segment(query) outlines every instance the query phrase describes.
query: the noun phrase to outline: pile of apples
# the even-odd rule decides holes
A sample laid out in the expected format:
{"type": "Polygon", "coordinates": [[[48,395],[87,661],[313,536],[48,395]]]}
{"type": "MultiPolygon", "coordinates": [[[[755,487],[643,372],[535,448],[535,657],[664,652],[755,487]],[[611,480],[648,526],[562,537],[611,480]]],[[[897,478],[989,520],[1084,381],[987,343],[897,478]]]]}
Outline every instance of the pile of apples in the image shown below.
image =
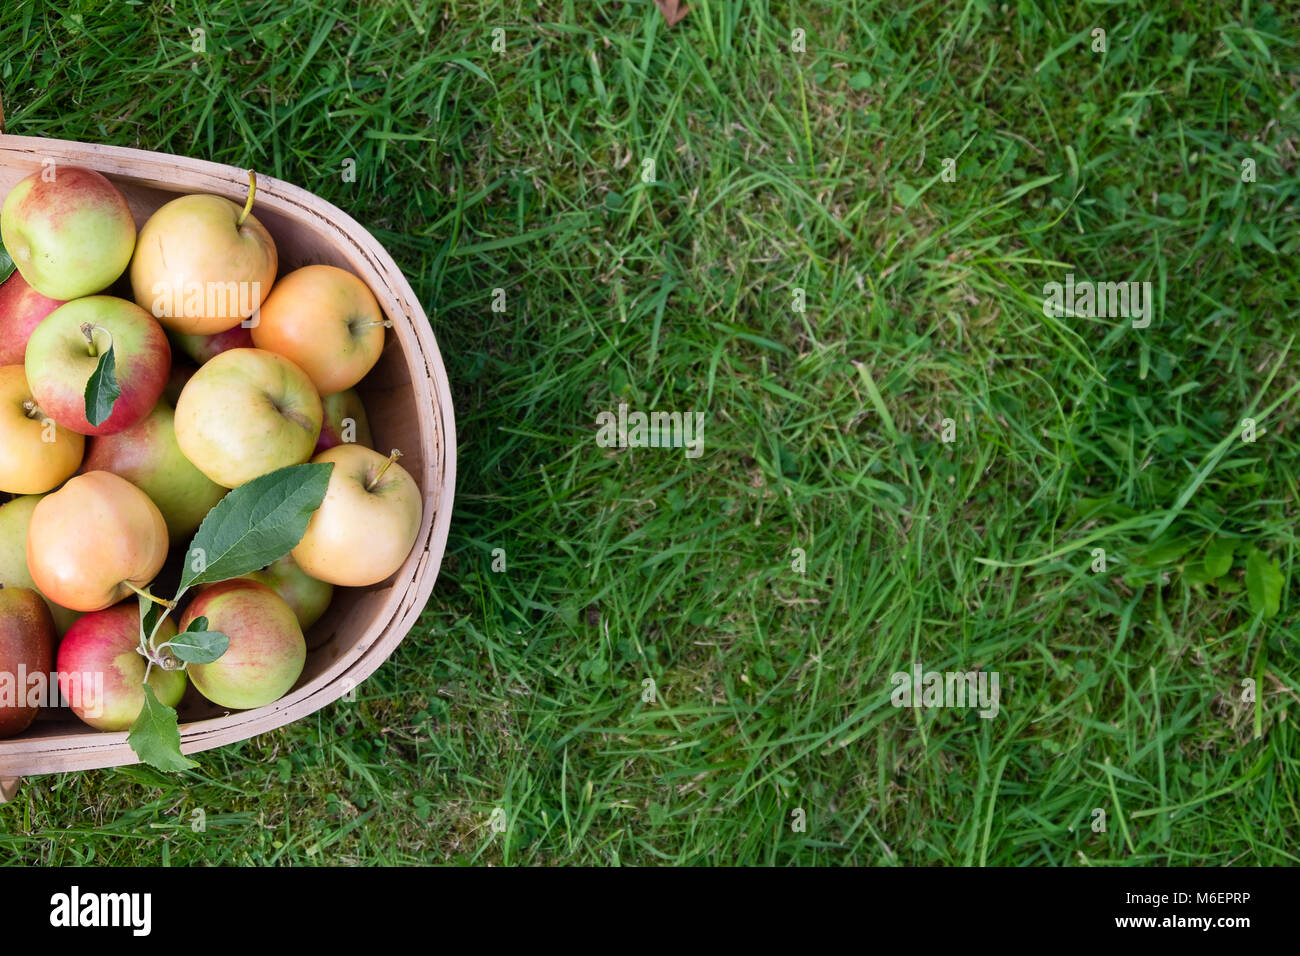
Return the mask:
{"type": "MultiPolygon", "coordinates": [[[[274,470],[311,461],[334,463],[325,497],[296,548],[257,574],[200,588],[185,609],[171,608],[158,636],[168,639],[201,617],[230,644],[218,661],[176,669],[151,668],[147,681],[161,703],[176,707],[189,684],[221,708],[249,709],[272,703],[294,687],[306,662],[305,632],[326,612],[335,588],[377,585],[399,569],[415,545],[423,503],[416,482],[395,460],[372,450],[367,415],[355,388],[381,358],[387,323],[373,293],[359,277],[334,266],[310,265],[280,276],[276,242],[252,213],[256,183],[244,206],[211,194],[182,195],[160,207],[138,231],[123,194],[104,176],[86,168],[48,165],[15,185],[0,208],[0,240],[17,269],[0,287],[0,677],[56,673],[66,699],[70,675],[102,674],[102,701],[72,709],[91,726],[111,732],[129,729],[145,704],[146,659],[140,651],[141,602],[166,565],[198,559],[185,550],[204,518],[230,491],[274,470]]],[[[37,714],[21,697],[0,707],[0,738],[23,732],[37,714]]]]}

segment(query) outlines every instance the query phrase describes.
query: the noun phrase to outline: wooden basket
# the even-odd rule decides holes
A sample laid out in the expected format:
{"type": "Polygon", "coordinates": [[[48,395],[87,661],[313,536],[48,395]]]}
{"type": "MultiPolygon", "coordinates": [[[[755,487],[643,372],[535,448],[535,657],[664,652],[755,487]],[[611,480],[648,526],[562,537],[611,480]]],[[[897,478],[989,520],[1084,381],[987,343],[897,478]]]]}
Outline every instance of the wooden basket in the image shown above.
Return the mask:
{"type": "MultiPolygon", "coordinates": [[[[233,712],[206,702],[191,687],[180,707],[182,752],[192,753],[246,739],[301,718],[347,694],[383,663],[414,624],[431,594],[448,537],[455,485],[455,433],[453,409],[445,368],[425,313],[393,259],[365,229],[336,207],[297,187],[259,174],[254,213],[276,240],[282,274],[306,264],[325,263],[348,269],[367,282],[393,326],[379,364],[358,388],[367,409],[377,450],[402,449],[403,463],[423,492],[424,515],[415,547],[402,568],[385,583],[365,589],[337,588],[328,613],[307,633],[309,651],[302,678],[282,700],[256,710],[233,712]]],[[[248,192],[248,171],[220,164],[139,150],[0,134],[0,201],[18,181],[48,162],[89,167],[107,176],[125,195],[139,227],[159,206],[181,193],[213,193],[243,204],[248,192]]],[[[18,776],[132,764],[139,760],[126,742],[127,733],[95,732],[66,710],[44,712],[25,734],[0,741],[0,803],[11,795],[18,776]]]]}

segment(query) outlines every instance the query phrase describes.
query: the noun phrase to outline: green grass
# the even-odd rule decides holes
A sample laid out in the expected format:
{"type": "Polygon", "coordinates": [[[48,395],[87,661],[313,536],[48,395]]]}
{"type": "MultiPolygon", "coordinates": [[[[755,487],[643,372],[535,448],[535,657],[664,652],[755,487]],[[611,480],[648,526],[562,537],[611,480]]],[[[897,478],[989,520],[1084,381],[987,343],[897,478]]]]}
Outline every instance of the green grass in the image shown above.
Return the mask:
{"type": "Polygon", "coordinates": [[[359,693],[285,729],[201,756],[201,770],[170,777],[143,767],[35,778],[0,816],[0,858],[23,863],[268,863],[1228,865],[1300,862],[1297,628],[1298,316],[1300,16],[1284,3],[1141,4],[703,0],[671,31],[650,3],[319,3],[72,3],[24,5],[0,22],[0,75],[9,132],[136,146],[257,168],[318,193],[368,226],[405,269],[428,312],[452,379],[460,435],[457,510],[439,583],[419,625],[359,693]],[[918,661],[929,670],[994,670],[1001,675],[1001,713],[892,708],[889,675],[918,661]],[[1158,300],[1154,322],[1043,316],[1043,285],[1068,273],[1095,281],[1151,281],[1158,300]],[[704,451],[599,448],[595,417],[624,401],[634,408],[705,412],[704,451]],[[1277,560],[1285,580],[1276,617],[1256,615],[1242,580],[1250,546],[1277,560]],[[1217,537],[1240,542],[1233,569],[1213,584],[1192,584],[1204,546],[1217,537]],[[205,29],[206,55],[191,54],[190,27],[205,29]],[[1256,442],[1239,439],[1244,417],[1258,419],[1256,442]],[[1244,679],[1258,680],[1258,703],[1240,700],[1244,679]],[[1107,29],[1107,52],[1091,52],[1095,26],[1107,29]]]}

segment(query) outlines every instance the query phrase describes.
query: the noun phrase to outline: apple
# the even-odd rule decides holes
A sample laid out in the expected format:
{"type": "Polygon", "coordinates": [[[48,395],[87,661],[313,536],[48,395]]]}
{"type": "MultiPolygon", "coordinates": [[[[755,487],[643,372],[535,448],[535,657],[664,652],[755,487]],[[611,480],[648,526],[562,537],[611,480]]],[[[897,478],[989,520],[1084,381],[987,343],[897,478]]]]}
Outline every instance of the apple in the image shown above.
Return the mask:
{"type": "Polygon", "coordinates": [[[322,617],[331,602],[334,586],[309,576],[296,564],[291,555],[286,555],[264,569],[245,575],[244,579],[260,583],[270,588],[289,604],[304,634],[322,617]]]}
{"type": "Polygon", "coordinates": [[[41,705],[30,697],[35,693],[49,701],[54,696],[48,682],[54,666],[55,628],[49,610],[38,594],[30,588],[0,586],[0,738],[11,737],[27,729],[38,714],[41,705]],[[30,678],[36,675],[44,675],[42,679],[46,684],[46,693],[39,695],[39,685],[34,685],[30,678]]]}
{"type": "Polygon", "coordinates": [[[222,352],[237,348],[254,348],[251,330],[241,323],[227,331],[211,335],[189,335],[177,332],[170,333],[169,338],[175,347],[200,366],[222,352]]]}
{"type": "Polygon", "coordinates": [[[76,472],[83,459],[85,440],[83,436],[58,426],[37,402],[28,384],[23,366],[2,366],[0,370],[0,491],[22,495],[48,492],[62,483],[76,472]]]}
{"type": "Polygon", "coordinates": [[[386,321],[380,306],[364,281],[343,269],[327,265],[309,265],[290,273],[278,282],[263,305],[252,335],[255,346],[289,357],[305,371],[323,397],[355,386],[376,365],[384,346],[386,321]]]}
{"type": "Polygon", "coordinates": [[[373,441],[366,412],[359,395],[354,389],[348,389],[322,398],[323,422],[321,434],[316,446],[315,454],[346,443],[356,443],[373,449],[373,441]]]}
{"type": "Polygon", "coordinates": [[[72,478],[58,491],[43,497],[32,512],[27,539],[27,563],[35,585],[49,600],[76,611],[89,612],[105,609],[131,595],[134,590],[145,588],[158,574],[166,559],[169,541],[164,516],[144,492],[122,477],[103,471],[94,471],[72,478]]]}
{"type": "MultiPolygon", "coordinates": [[[[127,731],[139,716],[145,701],[143,686],[147,669],[149,683],[161,703],[175,708],[182,699],[187,683],[184,670],[166,670],[156,665],[150,668],[144,656],[139,653],[140,617],[138,602],[133,599],[81,617],[69,631],[58,648],[57,669],[59,690],[73,712],[88,725],[104,731],[127,731]]],[[[177,636],[177,626],[169,619],[164,619],[154,641],[159,645],[177,636]]]]}
{"type": "Polygon", "coordinates": [[[398,464],[374,451],[355,444],[344,444],[317,455],[312,462],[334,462],[323,505],[312,515],[302,541],[291,552],[296,563],[310,576],[339,586],[362,587],[379,583],[397,571],[407,559],[418,535],[422,517],[422,495],[411,475],[398,464]]]}
{"type": "Polygon", "coordinates": [[[316,391],[307,375],[290,360],[271,352],[258,349],[235,349],[222,353],[200,367],[185,386],[176,405],[175,432],[181,451],[209,479],[229,489],[280,468],[303,463],[310,459],[322,426],[322,406],[316,391]]]}
{"type": "MultiPolygon", "coordinates": [[[[0,506],[0,585],[7,587],[36,589],[28,568],[26,556],[26,545],[31,516],[42,495],[20,496],[0,506]]],[[[78,616],[77,612],[62,607],[44,598],[54,619],[57,632],[61,635],[66,633],[78,616]]]]}
{"type": "Polygon", "coordinates": [[[108,435],[123,431],[146,417],[162,395],[170,373],[171,349],[161,328],[149,315],[129,301],[111,296],[90,296],[67,303],[48,316],[31,335],[26,351],[25,366],[32,392],[41,408],[59,425],[84,435],[108,435]],[[100,360],[100,352],[112,345],[119,393],[110,416],[96,427],[86,418],[85,389],[100,360]],[[90,336],[82,327],[91,326],[90,336]]]}
{"type": "Polygon", "coordinates": [[[103,290],[121,276],[131,260],[136,241],[136,227],[127,202],[119,190],[100,173],[82,167],[50,165],[28,176],[12,188],[0,209],[0,239],[26,281],[41,295],[58,300],[71,300],[103,290]]]}
{"type": "Polygon", "coordinates": [[[247,710],[270,704],[285,695],[297,681],[305,665],[306,647],[302,631],[290,606],[267,586],[253,581],[238,579],[219,583],[200,592],[186,611],[179,626],[183,631],[198,617],[206,617],[208,630],[223,633],[230,639],[229,647],[223,656],[211,664],[188,664],[189,677],[196,689],[208,700],[220,706],[247,710]]]}
{"type": "Polygon", "coordinates": [[[129,275],[136,304],[152,313],[169,330],[191,335],[212,335],[229,330],[254,314],[273,286],[279,264],[275,243],[261,223],[227,198],[205,194],[191,194],[174,199],[158,209],[143,226],[129,275]]]}
{"type": "Polygon", "coordinates": [[[0,285],[0,366],[23,365],[27,342],[32,332],[41,321],[65,302],[46,297],[35,291],[17,270],[0,285]]]}
{"type": "Polygon", "coordinates": [[[169,541],[179,542],[192,536],[208,513],[227,494],[227,489],[211,481],[183,455],[177,442],[174,429],[174,410],[164,401],[159,401],[147,417],[132,427],[116,434],[92,439],[83,464],[84,470],[111,472],[125,478],[146,493],[161,512],[166,522],[169,541]]]}

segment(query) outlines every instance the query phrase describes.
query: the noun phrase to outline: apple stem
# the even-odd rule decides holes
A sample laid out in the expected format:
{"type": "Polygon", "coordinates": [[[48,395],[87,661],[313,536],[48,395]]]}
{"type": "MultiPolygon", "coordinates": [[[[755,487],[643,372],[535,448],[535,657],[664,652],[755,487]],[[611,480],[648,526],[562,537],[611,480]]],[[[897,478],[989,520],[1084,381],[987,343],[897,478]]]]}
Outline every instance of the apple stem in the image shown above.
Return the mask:
{"type": "Polygon", "coordinates": [[[371,491],[380,481],[386,472],[395,462],[399,458],[403,456],[399,449],[393,449],[386,463],[376,476],[367,484],[366,489],[367,492],[371,491]]]}
{"type": "Polygon", "coordinates": [[[98,354],[94,340],[94,335],[95,327],[89,323],[84,323],[80,326],[80,330],[87,340],[88,355],[95,358],[98,354]]]}
{"type": "Polygon", "coordinates": [[[123,583],[132,591],[140,596],[169,609],[175,609],[175,602],[165,600],[157,597],[148,592],[136,587],[128,581],[123,583]]]}
{"type": "Polygon", "coordinates": [[[237,228],[242,227],[250,213],[254,203],[256,188],[256,172],[250,169],[248,172],[250,185],[248,197],[245,205],[237,221],[237,228]]]}
{"type": "Polygon", "coordinates": [[[389,320],[385,320],[383,321],[366,323],[355,327],[357,330],[380,326],[387,328],[392,328],[393,323],[389,320]]]}

